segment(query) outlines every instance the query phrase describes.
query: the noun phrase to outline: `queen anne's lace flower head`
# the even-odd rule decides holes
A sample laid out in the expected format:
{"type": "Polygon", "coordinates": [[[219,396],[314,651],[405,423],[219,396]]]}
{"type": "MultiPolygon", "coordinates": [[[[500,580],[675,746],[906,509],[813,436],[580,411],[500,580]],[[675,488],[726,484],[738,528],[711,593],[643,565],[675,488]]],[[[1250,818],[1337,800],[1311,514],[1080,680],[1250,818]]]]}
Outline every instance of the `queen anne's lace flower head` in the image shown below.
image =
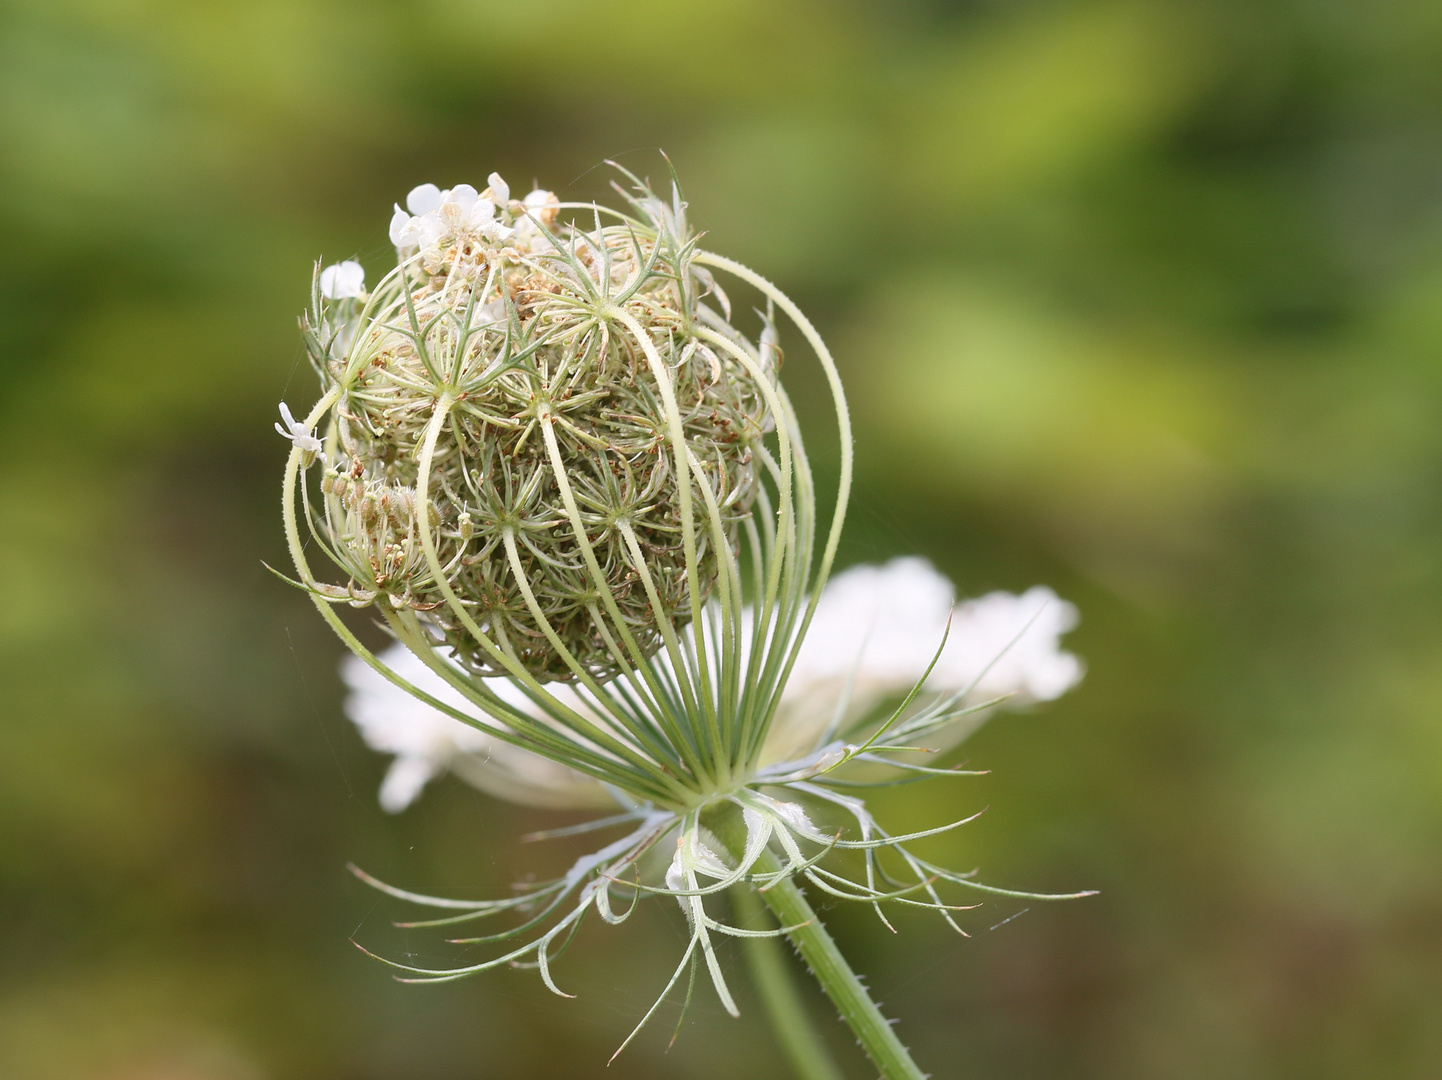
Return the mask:
{"type": "Polygon", "coordinates": [[[845,900],[927,907],[958,928],[940,887],[1000,891],[913,855],[906,843],[964,822],[902,837],[884,832],[856,790],[897,777],[973,775],[929,763],[996,705],[1050,701],[1081,678],[1081,664],[1058,646],[1077,613],[1047,589],[991,594],[955,607],[951,584],[918,558],[849,570],[827,583],[845,515],[853,460],[849,420],[837,370],[823,341],[793,302],[757,273],[697,246],[678,187],[664,200],[631,174],[625,211],[562,202],[542,189],[518,199],[495,173],[485,187],[419,185],[395,209],[389,230],[399,261],[369,292],[355,262],[318,269],[303,330],[323,396],[302,422],[283,405],[281,433],[294,444],[286,473],[285,527],[299,582],[356,657],[346,665],[347,709],[370,746],[395,756],[380,795],[386,810],[401,809],[444,770],[500,797],[546,807],[617,807],[621,812],[566,831],[630,827],[556,879],[500,901],[438,901],[372,882],[397,897],[446,909],[445,924],[527,911],[517,928],[477,940],[526,939],[472,965],[436,970],[394,963],[411,978],[440,981],[524,961],[554,990],[548,957],[590,911],[615,924],[630,914],[615,903],[666,893],[682,907],[692,934],[678,970],[704,962],[724,1007],[735,1012],[712,936],[757,934],[720,923],[706,907],[710,895],[738,885],[796,893],[793,878],[845,900]],[[822,520],[803,435],[778,374],[784,357],[778,317],[786,317],[819,363],[836,412],[840,477],[830,518],[822,520]],[[348,606],[368,609],[395,641],[379,654],[367,648],[338,612],[348,606]],[[718,270],[765,298],[756,324],[735,318],[718,270]],[[861,858],[859,878],[829,868],[829,855],[847,849],[861,858]],[[336,568],[331,581],[310,564],[317,552],[336,568]],[[306,472],[318,456],[326,464],[316,485],[306,472]]]}

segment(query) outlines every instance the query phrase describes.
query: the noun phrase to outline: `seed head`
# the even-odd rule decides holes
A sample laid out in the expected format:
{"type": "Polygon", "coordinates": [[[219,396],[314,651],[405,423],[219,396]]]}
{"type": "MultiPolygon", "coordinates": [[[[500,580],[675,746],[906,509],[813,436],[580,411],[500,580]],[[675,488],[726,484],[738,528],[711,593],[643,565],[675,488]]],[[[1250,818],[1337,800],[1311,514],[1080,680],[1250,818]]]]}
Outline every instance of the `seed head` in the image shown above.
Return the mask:
{"type": "Polygon", "coordinates": [[[574,678],[576,665],[603,681],[617,673],[617,643],[630,633],[644,654],[660,646],[662,621],[681,626],[712,591],[718,570],[716,545],[732,548],[756,497],[761,442],[772,424],[758,380],[774,374],[776,350],[753,344],[728,321],[730,304],[708,271],[692,265],[694,246],[679,194],[667,205],[642,186],[627,195],[627,214],[586,206],[589,219],[564,224],[556,195],[538,190],[517,201],[495,173],[488,188],[418,186],[391,222],[400,264],[366,299],[352,262],[320,271],[304,328],[310,354],[327,388],[338,391],[329,434],[356,483],[323,483],[327,543],[356,591],[414,610],[468,671],[485,675],[502,671],[465,624],[472,621],[539,681],[574,678]],[[688,574],[681,515],[682,487],[696,507],[715,503],[724,527],[695,535],[694,577],[688,574]],[[756,358],[750,367],[698,340],[698,327],[722,333],[756,358]],[[678,432],[692,461],[691,476],[679,477],[673,449],[678,432]],[[422,513],[443,574],[423,555],[422,513]],[[584,524],[584,544],[573,524],[573,510],[584,524]]]}

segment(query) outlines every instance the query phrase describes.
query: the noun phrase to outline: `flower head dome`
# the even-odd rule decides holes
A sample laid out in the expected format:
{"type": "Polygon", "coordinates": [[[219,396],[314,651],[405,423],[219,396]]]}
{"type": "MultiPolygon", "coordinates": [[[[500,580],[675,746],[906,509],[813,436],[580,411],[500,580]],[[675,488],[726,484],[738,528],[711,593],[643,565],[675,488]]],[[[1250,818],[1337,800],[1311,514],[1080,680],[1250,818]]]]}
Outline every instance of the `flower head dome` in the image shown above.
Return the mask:
{"type": "Polygon", "coordinates": [[[757,380],[772,370],[777,351],[746,343],[761,362],[751,369],[696,336],[702,326],[744,343],[709,272],[692,264],[693,245],[679,197],[667,206],[646,191],[630,197],[630,211],[573,225],[560,222],[557,197],[543,190],[512,201],[505,181],[493,173],[483,193],[468,185],[416,187],[389,228],[401,263],[362,305],[349,263],[323,271],[307,328],[313,361],[336,398],[330,416],[335,448],[325,485],[325,538],[357,602],[381,601],[413,611],[477,675],[505,671],[471,631],[470,622],[541,681],[574,678],[578,667],[604,680],[617,672],[617,646],[629,633],[647,654],[661,643],[660,614],[681,625],[715,585],[717,546],[732,547],[756,496],[757,448],[772,423],[757,380]],[[716,504],[724,527],[687,537],[680,520],[684,499],[716,504]],[[667,445],[679,435],[695,465],[690,477],[679,477],[667,445]],[[686,544],[695,543],[694,573],[687,569],[686,544]],[[433,544],[440,573],[422,550],[433,544]]]}

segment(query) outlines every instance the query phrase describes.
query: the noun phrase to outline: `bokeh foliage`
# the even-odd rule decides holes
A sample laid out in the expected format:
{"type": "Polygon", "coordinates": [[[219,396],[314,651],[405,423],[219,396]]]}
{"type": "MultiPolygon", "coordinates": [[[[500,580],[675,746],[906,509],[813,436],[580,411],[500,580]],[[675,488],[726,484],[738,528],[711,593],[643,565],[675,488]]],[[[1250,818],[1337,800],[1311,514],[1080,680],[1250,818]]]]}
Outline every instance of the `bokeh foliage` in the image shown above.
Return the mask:
{"type": "MultiPolygon", "coordinates": [[[[937,854],[1006,885],[1102,889],[1098,899],[1026,912],[992,904],[969,916],[970,941],[908,918],[895,939],[860,911],[826,911],[923,1063],[938,1076],[1169,1078],[1430,1077],[1442,1052],[1442,6],[1424,0],[1092,0],[617,3],[13,0],[0,16],[0,321],[0,558],[9,569],[0,610],[0,1075],[21,1080],[592,1076],[650,999],[679,931],[658,906],[646,925],[584,935],[560,976],[581,998],[563,1003],[520,972],[429,990],[398,986],[346,944],[349,935],[430,960],[450,955],[433,939],[387,933],[386,909],[343,871],[348,858],[413,886],[480,892],[558,865],[566,852],[514,844],[520,832],[560,821],[441,783],[398,820],[375,808],[381,768],[340,716],[335,644],[304,601],[260,568],[282,559],[277,496],[284,445],[269,429],[277,399],[307,406],[315,389],[294,330],[316,256],[386,264],[388,207],[416,182],[480,182],[488,171],[582,195],[604,193],[603,157],[661,176],[657,146],[673,156],[711,246],[759,267],[804,302],[843,359],[858,417],[859,485],[846,559],[925,553],[971,593],[1048,582],[1084,610],[1073,644],[1092,667],[1083,689],[1037,716],[997,720],[966,751],[991,776],[962,786],[898,788],[883,801],[899,828],[991,805],[980,823],[936,842],[937,854]]],[[[661,1030],[610,1069],[619,1076],[784,1076],[755,1008],[738,1024],[704,1001],[667,1058],[661,1030]]]]}

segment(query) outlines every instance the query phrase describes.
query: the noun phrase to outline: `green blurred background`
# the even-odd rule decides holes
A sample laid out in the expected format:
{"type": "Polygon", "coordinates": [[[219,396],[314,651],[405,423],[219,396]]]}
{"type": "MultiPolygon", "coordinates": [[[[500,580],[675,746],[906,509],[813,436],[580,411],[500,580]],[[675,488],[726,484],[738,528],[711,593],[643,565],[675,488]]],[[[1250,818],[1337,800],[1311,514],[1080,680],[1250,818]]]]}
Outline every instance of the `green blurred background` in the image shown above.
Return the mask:
{"type": "MultiPolygon", "coordinates": [[[[385,760],[366,751],[340,711],[339,648],[308,604],[260,567],[282,559],[275,404],[314,399],[295,327],[315,258],[361,257],[374,279],[392,256],[385,234],[391,203],[420,181],[483,183],[489,170],[579,196],[605,194],[607,156],[660,180],[670,153],[710,246],[754,265],[800,299],[835,346],[855,404],[860,468],[845,561],[925,553],[969,593],[1050,583],[1084,612],[1070,643],[1091,668],[1080,690],[1034,715],[1000,717],[968,744],[967,759],[993,773],[964,785],[895,789],[877,801],[898,828],[992,807],[930,851],[1002,885],[1101,889],[1099,898],[1051,906],[991,904],[967,916],[967,941],[914,917],[893,938],[864,911],[823,911],[920,1060],[937,1078],[1423,1078],[1442,1068],[1442,7],[1433,0],[875,0],[666,3],[11,0],[0,15],[0,370],[0,1077],[10,1080],[440,1080],[453,1078],[786,1076],[756,1008],[734,1022],[704,993],[666,1056],[675,1008],[607,1072],[604,1062],[665,981],[680,941],[679,913],[655,904],[625,928],[589,930],[558,969],[575,1002],[550,996],[530,973],[499,972],[447,987],[400,987],[347,939],[431,962],[454,956],[435,938],[388,930],[394,910],[345,873],[347,859],[406,886],[476,895],[558,867],[577,848],[516,845],[519,833],[569,819],[499,804],[448,780],[396,819],[375,805],[385,760]]],[[[871,1074],[821,1002],[816,1015],[855,1077],[871,1074]]]]}

